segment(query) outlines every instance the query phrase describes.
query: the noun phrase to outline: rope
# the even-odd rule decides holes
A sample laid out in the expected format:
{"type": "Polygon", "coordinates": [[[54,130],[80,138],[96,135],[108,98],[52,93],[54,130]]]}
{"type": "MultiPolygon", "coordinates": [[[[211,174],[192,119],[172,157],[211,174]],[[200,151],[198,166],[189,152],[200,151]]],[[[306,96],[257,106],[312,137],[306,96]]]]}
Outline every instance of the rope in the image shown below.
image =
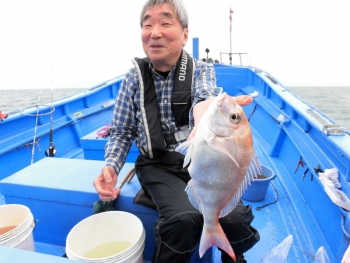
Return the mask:
{"type": "Polygon", "coordinates": [[[270,182],[276,193],[276,200],[270,203],[265,204],[256,208],[257,211],[260,211],[261,209],[273,204],[277,202],[279,198],[278,192],[276,188],[275,187],[272,182],[270,182]]]}
{"type": "Polygon", "coordinates": [[[350,235],[346,230],[344,225],[345,223],[345,217],[342,213],[341,215],[341,228],[345,236],[350,239],[350,235]]]}
{"type": "Polygon", "coordinates": [[[51,106],[46,104],[41,104],[43,105],[37,105],[37,113],[35,114],[29,114],[24,112],[25,110],[33,107],[34,106],[29,106],[21,110],[21,114],[26,115],[24,116],[29,116],[33,117],[42,116],[50,114],[55,111],[55,109],[52,105],[52,108],[51,106]],[[39,107],[43,107],[41,106],[45,106],[52,109],[48,112],[44,113],[38,113],[39,109],[39,107]]]}
{"type": "Polygon", "coordinates": [[[97,131],[96,135],[96,139],[100,138],[100,137],[104,138],[110,135],[110,129],[111,123],[109,122],[104,125],[106,126],[104,126],[100,129],[97,131]]]}
{"type": "Polygon", "coordinates": [[[251,111],[249,118],[248,116],[248,121],[249,123],[250,119],[254,114],[257,108],[258,104],[257,103],[254,107],[252,113],[251,111]]]}

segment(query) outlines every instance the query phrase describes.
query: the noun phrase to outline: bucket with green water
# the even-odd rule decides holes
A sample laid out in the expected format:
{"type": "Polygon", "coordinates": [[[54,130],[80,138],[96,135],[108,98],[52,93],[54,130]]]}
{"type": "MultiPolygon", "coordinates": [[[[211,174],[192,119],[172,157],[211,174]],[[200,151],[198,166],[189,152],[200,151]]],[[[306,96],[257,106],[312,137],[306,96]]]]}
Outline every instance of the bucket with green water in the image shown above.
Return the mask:
{"type": "Polygon", "coordinates": [[[143,262],[143,253],[145,241],[145,232],[142,223],[139,218],[129,213],[121,211],[110,211],[93,215],[83,220],[73,227],[67,236],[66,245],[67,258],[86,262],[112,263],[139,263],[143,262]]]}

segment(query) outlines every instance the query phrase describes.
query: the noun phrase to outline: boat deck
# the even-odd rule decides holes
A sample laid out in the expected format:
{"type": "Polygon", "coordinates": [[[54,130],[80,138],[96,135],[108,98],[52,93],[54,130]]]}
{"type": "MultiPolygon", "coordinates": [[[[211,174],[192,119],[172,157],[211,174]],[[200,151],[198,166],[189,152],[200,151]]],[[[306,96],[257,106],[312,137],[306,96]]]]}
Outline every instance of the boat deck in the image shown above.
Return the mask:
{"type": "MultiPolygon", "coordinates": [[[[36,163],[6,178],[0,182],[0,191],[4,194],[7,203],[22,203],[30,208],[36,221],[34,236],[37,252],[54,255],[61,258],[64,253],[65,239],[72,227],[80,221],[92,214],[92,205],[98,198],[92,183],[103,165],[103,160],[90,160],[62,158],[44,158],[36,163]]],[[[253,207],[255,218],[252,224],[260,232],[261,241],[249,251],[245,255],[248,262],[257,262],[269,251],[290,234],[294,239],[288,257],[288,262],[312,262],[318,247],[326,244],[319,229],[301,196],[293,186],[294,182],[284,175],[290,173],[278,158],[272,158],[266,154],[266,146],[253,129],[254,139],[254,146],[259,159],[262,164],[271,168],[277,176],[268,189],[265,199],[259,202],[244,201],[245,204],[253,207]],[[261,206],[275,201],[278,199],[276,203],[264,207],[260,210],[255,209],[261,206]],[[290,192],[286,192],[285,184],[287,185],[290,192]],[[319,245],[313,241],[318,239],[319,245]]],[[[153,226],[158,215],[157,211],[133,203],[133,199],[140,188],[137,178],[135,176],[130,183],[125,184],[116,203],[116,210],[127,211],[136,215],[141,219],[146,230],[146,245],[144,254],[147,261],[151,259],[154,244],[153,235],[153,226]]],[[[88,146],[82,142],[82,147],[96,148],[96,155],[89,153],[92,158],[101,159],[100,152],[107,139],[95,139],[95,133],[92,133],[84,139],[90,139],[88,146]]],[[[198,259],[198,251],[191,262],[221,262],[218,249],[214,248],[202,259],[198,259]]],[[[128,161],[122,169],[119,180],[133,167],[133,163],[128,161]]]]}
{"type": "MultiPolygon", "coordinates": [[[[287,258],[287,262],[299,263],[312,262],[318,249],[324,245],[331,262],[339,262],[349,245],[350,235],[350,212],[345,210],[334,204],[324,190],[316,172],[316,168],[326,169],[337,168],[343,193],[350,197],[350,145],[350,132],[332,126],[332,121],[314,108],[298,98],[266,72],[253,68],[237,67],[215,64],[217,85],[233,96],[259,93],[252,103],[244,107],[253,133],[254,147],[261,163],[270,168],[277,177],[271,182],[264,200],[259,202],[243,202],[252,206],[255,218],[252,224],[260,233],[262,240],[244,255],[249,263],[259,262],[262,257],[289,235],[293,235],[293,242],[287,258]],[[262,210],[255,210],[261,206],[262,210]]],[[[96,139],[96,130],[110,120],[113,113],[112,107],[123,78],[122,76],[83,92],[55,103],[54,134],[54,143],[57,147],[57,155],[53,158],[46,158],[44,151],[49,144],[50,116],[45,114],[39,118],[35,154],[31,151],[34,129],[34,117],[18,115],[10,117],[1,122],[0,157],[3,166],[0,172],[0,192],[5,195],[6,203],[17,203],[27,205],[33,212],[36,222],[34,233],[37,253],[31,253],[8,248],[0,247],[1,255],[12,255],[13,262],[28,262],[28,253],[39,260],[42,255],[49,254],[59,261],[64,253],[65,239],[71,228],[81,220],[92,214],[92,205],[98,198],[91,181],[98,175],[103,164],[103,156],[106,139],[96,139]],[[35,164],[30,165],[31,157],[35,164]]],[[[133,199],[140,186],[135,176],[132,182],[124,186],[116,204],[116,209],[128,211],[140,217],[146,229],[146,246],[144,255],[146,260],[150,260],[154,244],[153,235],[153,228],[157,215],[157,211],[132,203],[133,199]]],[[[220,263],[220,255],[215,247],[200,260],[196,251],[191,262],[220,263]]],[[[138,150],[133,145],[121,177],[133,166],[138,150]]],[[[34,108],[29,111],[34,113],[34,108]]]]}

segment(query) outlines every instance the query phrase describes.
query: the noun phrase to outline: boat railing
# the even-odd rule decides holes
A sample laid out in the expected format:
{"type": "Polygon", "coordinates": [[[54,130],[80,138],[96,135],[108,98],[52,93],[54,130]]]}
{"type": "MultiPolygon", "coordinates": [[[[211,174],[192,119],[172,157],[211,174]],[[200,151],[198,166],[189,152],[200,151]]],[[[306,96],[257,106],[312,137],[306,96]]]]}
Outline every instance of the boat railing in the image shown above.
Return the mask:
{"type": "MultiPolygon", "coordinates": [[[[252,63],[249,54],[244,52],[233,53],[229,52],[220,52],[220,63],[223,63],[222,56],[223,55],[228,55],[229,57],[230,65],[232,65],[232,58],[233,56],[237,56],[239,59],[239,64],[237,65],[243,66],[245,66],[252,67],[252,63]],[[242,55],[244,56],[243,58],[245,58],[247,57],[249,61],[249,65],[243,64],[242,60],[242,55]]],[[[238,64],[234,64],[236,65],[238,64]]]]}

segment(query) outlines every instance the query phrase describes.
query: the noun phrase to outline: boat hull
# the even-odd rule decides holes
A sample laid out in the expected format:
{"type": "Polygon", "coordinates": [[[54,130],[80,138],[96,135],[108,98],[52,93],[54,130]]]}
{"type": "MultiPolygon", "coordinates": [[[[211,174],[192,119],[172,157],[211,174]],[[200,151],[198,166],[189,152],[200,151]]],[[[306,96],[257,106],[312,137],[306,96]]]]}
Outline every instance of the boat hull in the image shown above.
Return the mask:
{"type": "MultiPolygon", "coordinates": [[[[334,122],[300,99],[266,72],[252,68],[215,64],[217,85],[232,96],[260,93],[252,103],[244,108],[252,129],[255,150],[261,163],[271,169],[277,177],[268,189],[264,200],[257,202],[243,201],[247,205],[251,205],[254,210],[255,219],[252,224],[260,233],[261,241],[245,254],[248,262],[257,262],[269,251],[289,235],[293,235],[293,243],[288,255],[288,262],[312,262],[318,248],[324,246],[332,263],[340,261],[349,244],[350,221],[349,212],[334,204],[324,190],[317,169],[337,168],[343,192],[350,197],[349,181],[350,177],[350,146],[350,136],[348,131],[335,135],[324,127],[334,122]],[[255,209],[277,200],[276,203],[266,206],[260,210],[255,209]]],[[[44,154],[49,145],[50,115],[39,116],[38,120],[29,114],[35,114],[36,108],[27,110],[22,114],[11,115],[0,124],[0,161],[3,165],[0,171],[0,190],[5,197],[6,203],[24,203],[32,209],[37,220],[37,230],[33,233],[41,251],[52,245],[64,249],[66,235],[71,227],[82,219],[91,214],[93,202],[99,199],[93,188],[92,183],[103,163],[104,146],[108,138],[96,138],[98,130],[112,119],[113,103],[123,78],[121,76],[89,90],[53,103],[55,110],[53,114],[53,143],[58,150],[54,158],[59,164],[50,164],[51,159],[44,154]],[[66,160],[86,162],[82,167],[87,167],[96,161],[95,168],[88,171],[66,177],[76,165],[68,165],[66,160]],[[71,216],[72,222],[62,222],[56,232],[50,232],[49,222],[56,218],[58,212],[71,216]],[[31,172],[33,167],[43,165],[36,173],[31,172]],[[62,178],[67,181],[58,183],[51,178],[62,178]],[[47,220],[39,220],[43,214],[50,214],[47,220]],[[79,183],[74,190],[68,188],[75,184],[77,179],[79,183]],[[37,134],[35,144],[33,138],[35,128],[37,134]],[[56,173],[62,167],[62,176],[56,173]],[[29,181],[27,176],[33,176],[33,182],[29,181]],[[35,198],[24,193],[37,194],[35,198]],[[50,202],[55,205],[51,207],[46,202],[50,202]],[[78,194],[70,196],[72,191],[78,194]],[[39,244],[48,244],[46,247],[39,244]]],[[[158,212],[132,203],[133,198],[140,188],[136,176],[131,183],[126,185],[116,203],[117,209],[133,213],[141,217],[147,233],[145,260],[151,260],[153,245],[153,226],[158,212]]],[[[202,261],[195,255],[191,262],[220,262],[220,253],[214,247],[202,261]]],[[[126,169],[132,165],[138,153],[137,147],[133,146],[128,156],[126,169]]]]}

